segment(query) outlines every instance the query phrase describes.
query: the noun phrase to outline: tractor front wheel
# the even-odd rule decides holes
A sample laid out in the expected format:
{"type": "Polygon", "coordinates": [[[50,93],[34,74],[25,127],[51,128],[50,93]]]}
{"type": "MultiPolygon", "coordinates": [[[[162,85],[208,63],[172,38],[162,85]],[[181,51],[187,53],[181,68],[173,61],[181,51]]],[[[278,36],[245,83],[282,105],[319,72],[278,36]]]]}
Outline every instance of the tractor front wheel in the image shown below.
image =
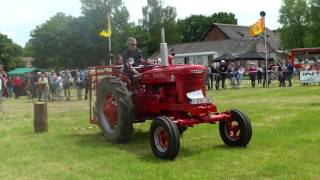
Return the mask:
{"type": "Polygon", "coordinates": [[[165,116],[163,116],[155,118],[150,127],[150,140],[151,148],[155,156],[161,159],[165,159],[174,160],[177,155],[179,151],[180,147],[179,131],[174,122],[169,118],[165,116]]]}
{"type": "Polygon", "coordinates": [[[238,110],[232,108],[231,113],[231,118],[233,118],[229,121],[220,121],[219,125],[219,129],[220,135],[225,144],[229,146],[240,146],[244,147],[250,142],[252,134],[252,130],[251,123],[248,117],[242,112],[238,110]]]}

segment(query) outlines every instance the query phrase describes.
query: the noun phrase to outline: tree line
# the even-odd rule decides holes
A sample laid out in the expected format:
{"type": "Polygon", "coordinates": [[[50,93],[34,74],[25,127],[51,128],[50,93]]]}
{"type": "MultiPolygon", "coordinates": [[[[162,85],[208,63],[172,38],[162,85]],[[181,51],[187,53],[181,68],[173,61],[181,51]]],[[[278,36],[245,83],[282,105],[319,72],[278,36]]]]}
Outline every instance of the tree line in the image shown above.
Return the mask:
{"type": "Polygon", "coordinates": [[[0,33],[0,63],[2,63],[5,70],[11,69],[17,66],[21,66],[22,64],[21,56],[23,51],[23,48],[17,44],[15,43],[5,35],[0,33]]]}
{"type": "MultiPolygon", "coordinates": [[[[159,49],[160,37],[160,28],[164,26],[166,33],[166,41],[170,44],[174,44],[198,41],[212,23],[238,24],[234,13],[220,12],[208,16],[198,15],[192,15],[183,19],[177,19],[177,13],[176,8],[169,6],[165,7],[161,5],[161,0],[148,0],[146,6],[142,8],[143,18],[141,22],[137,24],[129,21],[130,15],[122,0],[80,0],[82,5],[82,15],[79,17],[68,16],[62,13],[58,13],[42,24],[37,26],[31,33],[31,38],[23,49],[5,36],[0,34],[0,60],[4,62],[7,68],[16,67],[21,65],[20,56],[30,56],[34,58],[33,65],[42,68],[81,68],[89,66],[99,65],[108,59],[108,43],[106,39],[99,36],[99,32],[106,29],[107,21],[107,14],[111,14],[112,43],[112,55],[121,54],[126,47],[126,40],[131,36],[136,37],[144,56],[147,57],[159,49]]],[[[286,50],[297,47],[309,47],[320,46],[320,12],[320,0],[282,0],[282,5],[280,11],[279,23],[281,24],[280,32],[281,46],[286,50]]]]}
{"type": "Polygon", "coordinates": [[[148,4],[142,8],[143,18],[139,24],[129,22],[129,13],[122,0],[81,0],[82,6],[82,15],[78,17],[67,16],[62,13],[58,13],[54,16],[44,23],[36,27],[31,33],[31,39],[26,45],[25,49],[34,59],[33,64],[38,67],[47,68],[72,68],[76,67],[80,68],[95,65],[99,65],[108,59],[108,39],[99,36],[99,32],[105,29],[107,24],[107,15],[111,13],[111,24],[112,34],[111,38],[112,50],[112,55],[121,54],[126,47],[126,42],[129,36],[137,38],[139,46],[142,50],[144,56],[148,57],[154,52],[159,49],[160,37],[160,28],[164,26],[166,33],[166,41],[171,44],[186,42],[197,41],[199,38],[213,22],[237,24],[237,20],[233,13],[227,13],[223,12],[215,13],[210,16],[194,15],[181,20],[177,20],[177,13],[175,8],[170,6],[162,7],[160,0],[148,0],[148,4]]]}
{"type": "Polygon", "coordinates": [[[282,5],[280,11],[279,23],[283,26],[279,29],[280,34],[281,44],[284,49],[300,48],[307,47],[320,47],[320,0],[282,0],[282,5]]]}

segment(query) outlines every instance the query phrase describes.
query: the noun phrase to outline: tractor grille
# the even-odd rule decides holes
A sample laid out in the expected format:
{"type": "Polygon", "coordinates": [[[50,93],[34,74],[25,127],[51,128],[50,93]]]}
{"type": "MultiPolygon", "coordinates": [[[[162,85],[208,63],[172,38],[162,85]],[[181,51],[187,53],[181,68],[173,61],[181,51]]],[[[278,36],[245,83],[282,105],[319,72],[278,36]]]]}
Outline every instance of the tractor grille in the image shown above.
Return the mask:
{"type": "Polygon", "coordinates": [[[200,73],[202,74],[192,74],[183,77],[183,89],[185,94],[191,92],[198,90],[203,90],[204,96],[206,91],[205,81],[205,77],[204,73],[200,73]]]}

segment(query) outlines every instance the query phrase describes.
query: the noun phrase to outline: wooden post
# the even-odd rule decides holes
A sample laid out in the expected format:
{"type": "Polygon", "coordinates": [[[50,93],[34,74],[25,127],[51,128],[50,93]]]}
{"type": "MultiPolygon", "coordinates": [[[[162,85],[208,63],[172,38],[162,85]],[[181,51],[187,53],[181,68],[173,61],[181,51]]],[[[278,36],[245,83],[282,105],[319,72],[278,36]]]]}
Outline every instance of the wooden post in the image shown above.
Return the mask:
{"type": "Polygon", "coordinates": [[[35,133],[47,132],[48,130],[48,124],[47,107],[47,103],[43,102],[38,102],[34,103],[34,129],[35,133]]]}

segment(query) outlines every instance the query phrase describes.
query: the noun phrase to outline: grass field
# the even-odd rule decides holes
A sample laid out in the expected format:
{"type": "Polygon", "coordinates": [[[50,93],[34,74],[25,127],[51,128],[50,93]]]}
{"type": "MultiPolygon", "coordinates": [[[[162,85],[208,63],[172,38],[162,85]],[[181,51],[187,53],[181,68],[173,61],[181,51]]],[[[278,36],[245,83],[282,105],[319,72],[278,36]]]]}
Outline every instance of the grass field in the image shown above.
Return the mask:
{"type": "Polygon", "coordinates": [[[240,109],[250,117],[253,127],[253,137],[247,148],[230,148],[225,146],[220,138],[217,125],[201,125],[187,130],[181,140],[181,147],[179,155],[175,161],[167,161],[156,159],[151,152],[148,136],[149,122],[142,124],[136,124],[134,136],[131,142],[127,144],[114,144],[107,142],[101,134],[100,129],[88,123],[88,101],[60,101],[48,103],[49,119],[49,132],[41,134],[33,134],[33,103],[26,99],[4,101],[5,115],[0,114],[0,179],[320,179],[320,86],[298,87],[289,88],[260,88],[230,89],[210,92],[220,112],[233,107],[240,109]]]}

